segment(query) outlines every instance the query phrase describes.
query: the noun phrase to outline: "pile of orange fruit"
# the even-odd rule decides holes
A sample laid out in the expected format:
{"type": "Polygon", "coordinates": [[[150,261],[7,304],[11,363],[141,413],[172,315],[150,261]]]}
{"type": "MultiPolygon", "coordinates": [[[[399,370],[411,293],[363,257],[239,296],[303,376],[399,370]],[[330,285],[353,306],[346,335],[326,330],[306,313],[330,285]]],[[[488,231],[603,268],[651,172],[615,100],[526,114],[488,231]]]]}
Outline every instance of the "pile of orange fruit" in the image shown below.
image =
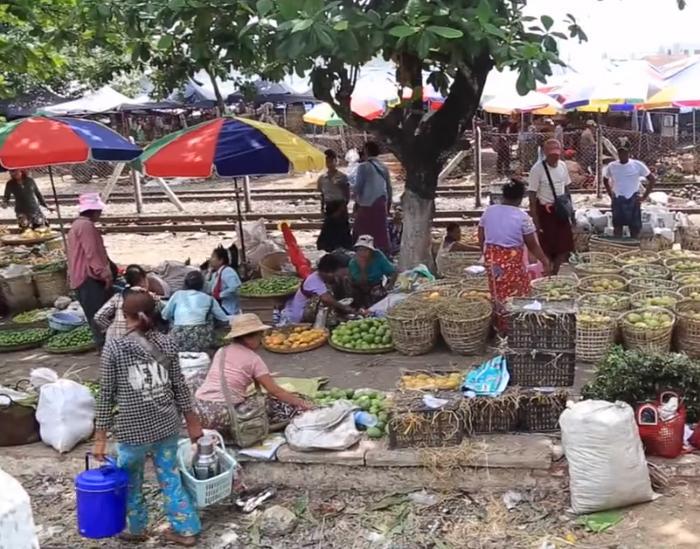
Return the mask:
{"type": "Polygon", "coordinates": [[[264,342],[267,347],[272,350],[280,350],[284,351],[301,350],[319,343],[326,339],[326,331],[322,329],[302,327],[295,327],[286,331],[278,330],[274,330],[264,337],[264,342]]]}

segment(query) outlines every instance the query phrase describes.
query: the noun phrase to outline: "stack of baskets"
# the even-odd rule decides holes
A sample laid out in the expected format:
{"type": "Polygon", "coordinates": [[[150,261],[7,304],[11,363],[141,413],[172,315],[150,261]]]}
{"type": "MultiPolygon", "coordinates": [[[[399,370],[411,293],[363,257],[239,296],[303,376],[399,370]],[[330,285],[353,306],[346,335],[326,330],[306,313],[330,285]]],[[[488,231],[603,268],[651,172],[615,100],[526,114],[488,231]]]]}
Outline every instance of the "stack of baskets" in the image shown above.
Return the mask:
{"type": "Polygon", "coordinates": [[[458,297],[450,300],[443,300],[438,309],[438,316],[441,334],[446,343],[453,352],[465,355],[478,354],[484,351],[490,333],[493,310],[492,304],[489,300],[482,297],[458,297]]]}
{"type": "Polygon", "coordinates": [[[617,333],[617,320],[618,314],[609,312],[608,310],[585,307],[580,307],[576,320],[576,356],[580,361],[595,363],[604,357],[614,344],[617,333]]]}
{"type": "Polygon", "coordinates": [[[677,306],[676,345],[677,350],[685,353],[692,358],[696,358],[700,357],[700,300],[694,299],[691,299],[680,302],[677,306]]]}
{"type": "Polygon", "coordinates": [[[69,291],[67,279],[67,269],[65,260],[51,264],[36,266],[32,269],[32,274],[38,297],[39,302],[42,306],[47,307],[52,306],[58,297],[67,295],[69,291]]]}
{"type": "Polygon", "coordinates": [[[436,265],[439,275],[444,278],[459,279],[465,276],[465,269],[478,264],[481,258],[481,252],[449,252],[451,253],[438,254],[436,261],[436,265]]]}
{"type": "Polygon", "coordinates": [[[431,300],[426,300],[424,295],[415,294],[389,309],[386,316],[390,328],[395,349],[403,354],[411,356],[426,354],[432,350],[437,342],[439,333],[438,310],[439,299],[431,300]]]}
{"type": "Polygon", "coordinates": [[[423,401],[423,393],[419,391],[398,392],[395,398],[391,418],[388,424],[389,444],[390,449],[405,448],[447,447],[459,445],[463,439],[465,430],[463,416],[460,412],[460,404],[463,398],[460,392],[437,392],[436,396],[447,401],[445,405],[438,409],[428,407],[423,401]]]}

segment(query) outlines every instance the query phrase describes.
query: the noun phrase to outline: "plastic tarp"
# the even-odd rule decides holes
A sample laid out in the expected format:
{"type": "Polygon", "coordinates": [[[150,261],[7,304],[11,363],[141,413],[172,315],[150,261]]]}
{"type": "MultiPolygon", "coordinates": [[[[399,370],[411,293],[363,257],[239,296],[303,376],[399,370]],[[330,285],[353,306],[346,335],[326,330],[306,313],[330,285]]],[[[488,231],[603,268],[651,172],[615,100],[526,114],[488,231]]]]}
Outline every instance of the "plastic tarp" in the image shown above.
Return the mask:
{"type": "Polygon", "coordinates": [[[120,105],[128,103],[134,103],[132,99],[120,93],[108,86],[104,86],[98,90],[86,94],[78,99],[42,108],[37,112],[54,115],[69,115],[92,114],[100,113],[117,110],[120,105]]]}

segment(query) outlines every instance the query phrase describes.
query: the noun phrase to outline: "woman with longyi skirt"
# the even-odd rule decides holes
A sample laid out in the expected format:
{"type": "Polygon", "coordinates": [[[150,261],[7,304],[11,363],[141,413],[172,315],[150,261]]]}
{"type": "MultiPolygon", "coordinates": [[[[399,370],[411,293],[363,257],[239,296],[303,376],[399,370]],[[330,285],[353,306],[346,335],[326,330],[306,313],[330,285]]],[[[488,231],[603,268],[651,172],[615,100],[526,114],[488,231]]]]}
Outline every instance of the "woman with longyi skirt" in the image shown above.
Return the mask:
{"type": "Polygon", "coordinates": [[[525,191],[525,185],[516,179],[503,187],[503,203],[489,206],[483,214],[479,224],[479,240],[485,260],[485,265],[495,310],[497,327],[500,332],[505,332],[505,303],[509,297],[520,297],[529,295],[529,278],[524,259],[525,248],[541,262],[545,275],[550,272],[550,263],[537,241],[535,227],[530,217],[520,207],[525,191]]]}

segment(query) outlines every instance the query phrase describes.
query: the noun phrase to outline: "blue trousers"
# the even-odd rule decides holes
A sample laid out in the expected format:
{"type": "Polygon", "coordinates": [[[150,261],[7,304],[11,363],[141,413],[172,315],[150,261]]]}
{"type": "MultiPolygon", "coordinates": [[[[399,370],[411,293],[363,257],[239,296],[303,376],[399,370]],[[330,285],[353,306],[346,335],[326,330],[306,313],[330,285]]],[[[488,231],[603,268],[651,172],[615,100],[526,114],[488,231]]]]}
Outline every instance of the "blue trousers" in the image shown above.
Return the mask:
{"type": "Polygon", "coordinates": [[[142,490],[145,462],[147,454],[151,454],[165,505],[165,513],[173,531],[181,536],[192,536],[201,532],[201,523],[195,507],[189,495],[182,484],[177,459],[178,437],[174,436],[152,444],[136,445],[118,444],[118,466],[126,470],[129,478],[127,501],[127,515],[128,529],[131,534],[144,534],[148,524],[148,513],[142,490]]]}

